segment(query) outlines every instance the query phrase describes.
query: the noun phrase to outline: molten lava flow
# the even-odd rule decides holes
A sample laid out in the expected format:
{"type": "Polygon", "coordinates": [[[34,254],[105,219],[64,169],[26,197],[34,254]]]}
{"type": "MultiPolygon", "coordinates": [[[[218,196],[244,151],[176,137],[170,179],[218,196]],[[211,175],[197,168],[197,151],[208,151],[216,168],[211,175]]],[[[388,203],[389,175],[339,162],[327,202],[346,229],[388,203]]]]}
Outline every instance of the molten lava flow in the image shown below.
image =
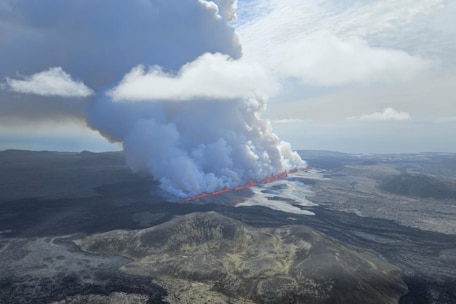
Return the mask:
{"type": "Polygon", "coordinates": [[[249,180],[246,184],[238,186],[233,189],[229,189],[226,185],[223,189],[208,193],[203,193],[193,196],[187,198],[183,201],[189,201],[216,195],[228,192],[237,191],[255,186],[262,185],[270,183],[287,178],[288,174],[292,174],[301,171],[308,171],[312,168],[308,166],[301,168],[296,168],[274,175],[274,174],[268,177],[263,178],[258,184],[253,180],[249,180]]]}
{"type": "Polygon", "coordinates": [[[252,180],[249,180],[246,184],[235,187],[233,191],[236,191],[244,189],[255,186],[256,184],[256,182],[252,180]]]}
{"type": "Polygon", "coordinates": [[[285,172],[280,173],[276,175],[272,175],[261,180],[260,184],[266,184],[271,183],[278,180],[284,179],[288,177],[288,172],[285,171],[285,172]]]}

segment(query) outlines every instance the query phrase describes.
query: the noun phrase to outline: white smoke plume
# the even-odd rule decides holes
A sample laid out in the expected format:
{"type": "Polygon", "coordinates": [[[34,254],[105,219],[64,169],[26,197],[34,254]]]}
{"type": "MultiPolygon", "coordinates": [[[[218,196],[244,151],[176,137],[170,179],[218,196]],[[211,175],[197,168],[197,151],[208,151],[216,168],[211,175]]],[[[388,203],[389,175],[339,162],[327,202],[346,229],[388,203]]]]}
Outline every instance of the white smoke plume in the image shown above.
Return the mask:
{"type": "MultiPolygon", "coordinates": [[[[85,119],[88,126],[112,141],[123,143],[127,163],[134,172],[149,174],[160,183],[164,190],[180,198],[244,184],[251,179],[258,181],[265,177],[305,165],[298,155],[292,151],[290,145],[282,142],[272,131],[269,123],[260,117],[266,105],[262,94],[273,92],[278,88],[262,69],[242,60],[238,36],[228,22],[235,17],[236,0],[170,0],[128,1],[114,0],[105,5],[98,1],[70,0],[62,2],[55,0],[30,1],[24,0],[6,0],[5,6],[0,8],[0,16],[8,22],[0,22],[0,33],[11,33],[11,24],[16,29],[14,38],[0,40],[0,55],[18,53],[17,61],[0,62],[0,78],[13,79],[11,74],[34,75],[43,71],[59,71],[68,81],[76,79],[78,87],[86,89],[81,107],[85,107],[85,119]],[[27,51],[33,49],[33,62],[27,51]],[[57,53],[48,52],[55,46],[57,53]]],[[[28,94],[51,91],[48,82],[36,81],[28,94]]],[[[8,98],[10,93],[0,87],[0,91],[8,98]]],[[[6,102],[0,98],[0,104],[6,102]]]]}
{"type": "Polygon", "coordinates": [[[260,114],[264,106],[261,101],[253,98],[223,100],[197,99],[179,103],[166,101],[160,101],[137,103],[125,103],[99,102],[89,112],[89,123],[112,140],[123,142],[128,164],[133,171],[149,173],[160,182],[163,189],[179,197],[186,197],[205,192],[212,192],[226,187],[231,188],[244,184],[251,179],[258,181],[267,176],[305,165],[288,144],[280,142],[278,137],[272,132],[269,122],[261,119],[260,114]]]}

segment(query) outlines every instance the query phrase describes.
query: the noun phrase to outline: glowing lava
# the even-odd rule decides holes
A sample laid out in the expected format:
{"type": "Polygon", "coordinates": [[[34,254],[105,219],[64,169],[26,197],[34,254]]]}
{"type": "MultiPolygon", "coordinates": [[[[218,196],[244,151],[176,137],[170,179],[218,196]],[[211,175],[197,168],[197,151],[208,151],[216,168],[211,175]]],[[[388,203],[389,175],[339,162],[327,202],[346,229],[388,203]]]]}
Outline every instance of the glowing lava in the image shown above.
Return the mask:
{"type": "Polygon", "coordinates": [[[293,174],[299,171],[307,171],[311,169],[310,165],[299,169],[296,168],[274,175],[269,176],[264,178],[258,183],[253,180],[249,180],[246,184],[238,186],[233,189],[229,189],[228,187],[208,193],[203,193],[192,196],[185,199],[182,201],[189,201],[203,198],[229,192],[237,191],[255,186],[262,185],[270,183],[287,178],[289,174],[293,174]]]}

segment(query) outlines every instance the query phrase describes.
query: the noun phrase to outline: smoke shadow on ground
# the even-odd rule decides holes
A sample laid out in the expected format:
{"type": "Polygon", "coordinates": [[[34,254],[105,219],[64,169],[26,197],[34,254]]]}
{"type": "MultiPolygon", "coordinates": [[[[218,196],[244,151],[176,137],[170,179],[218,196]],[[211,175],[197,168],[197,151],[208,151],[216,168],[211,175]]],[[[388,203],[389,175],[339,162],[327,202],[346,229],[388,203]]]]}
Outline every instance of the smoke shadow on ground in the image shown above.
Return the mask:
{"type": "Polygon", "coordinates": [[[161,192],[156,184],[151,186],[150,180],[146,179],[134,182],[122,182],[105,185],[95,188],[98,196],[82,198],[54,199],[32,198],[0,202],[0,235],[7,237],[35,237],[62,236],[80,233],[87,234],[97,233],[120,229],[134,230],[157,225],[170,220],[174,217],[194,212],[204,212],[214,210],[225,212],[230,209],[234,209],[229,213],[237,213],[233,205],[246,199],[254,193],[248,189],[240,191],[188,202],[171,202],[156,194],[161,192]]]}

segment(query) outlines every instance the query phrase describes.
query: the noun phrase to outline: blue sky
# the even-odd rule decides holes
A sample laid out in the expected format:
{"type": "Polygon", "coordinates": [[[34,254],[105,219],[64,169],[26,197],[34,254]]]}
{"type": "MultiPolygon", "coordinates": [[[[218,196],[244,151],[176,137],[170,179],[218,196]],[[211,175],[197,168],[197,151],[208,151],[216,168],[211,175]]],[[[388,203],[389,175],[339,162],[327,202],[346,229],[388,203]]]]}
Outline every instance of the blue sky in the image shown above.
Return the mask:
{"type": "MultiPolygon", "coordinates": [[[[240,0],[237,4],[237,19],[232,18],[235,1],[225,0],[211,1],[113,1],[108,4],[91,1],[71,1],[58,5],[54,1],[8,0],[0,3],[0,57],[8,59],[0,61],[0,149],[18,148],[42,150],[83,150],[102,151],[122,148],[122,140],[111,145],[105,138],[116,141],[124,135],[111,129],[107,132],[99,120],[94,124],[90,111],[107,96],[114,99],[142,100],[146,99],[185,100],[200,96],[215,98],[239,98],[250,93],[267,101],[267,108],[261,115],[271,121],[274,131],[296,149],[320,149],[350,152],[385,152],[456,151],[456,142],[453,138],[456,125],[456,2],[443,0],[372,0],[368,1],[306,0],[240,0]]],[[[109,120],[109,113],[103,113],[103,122],[109,120]]]]}

